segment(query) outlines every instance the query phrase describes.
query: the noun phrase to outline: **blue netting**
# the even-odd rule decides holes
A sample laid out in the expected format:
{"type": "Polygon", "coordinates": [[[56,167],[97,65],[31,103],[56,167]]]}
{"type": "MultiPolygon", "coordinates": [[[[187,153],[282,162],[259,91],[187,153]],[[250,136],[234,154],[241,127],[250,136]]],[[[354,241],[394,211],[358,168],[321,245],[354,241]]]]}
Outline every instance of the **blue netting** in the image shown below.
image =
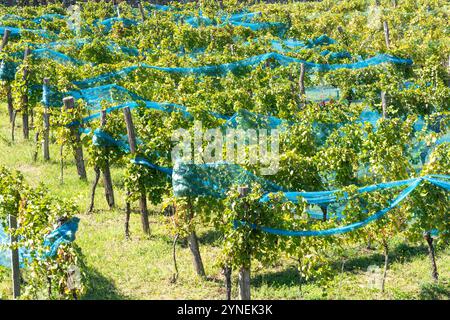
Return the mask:
{"type": "MultiPolygon", "coordinates": [[[[317,38],[304,41],[294,39],[276,40],[271,40],[271,44],[274,49],[281,52],[285,52],[296,51],[300,49],[307,48],[312,48],[317,46],[328,45],[336,43],[336,41],[326,35],[322,35],[317,38]]],[[[331,53],[329,50],[327,53],[331,53]]]]}
{"type": "MultiPolygon", "coordinates": [[[[31,50],[31,54],[32,58],[37,59],[49,59],[64,65],[70,64],[77,65],[82,65],[85,63],[83,61],[76,59],[59,52],[46,48],[40,48],[31,50]]],[[[0,63],[0,80],[7,81],[14,80],[16,71],[19,65],[17,62],[9,61],[3,61],[3,59],[0,63]]],[[[22,52],[15,52],[10,55],[16,58],[23,57],[24,53],[22,52]]]]}
{"type": "MultiPolygon", "coordinates": [[[[54,230],[44,237],[43,245],[48,248],[38,259],[51,258],[55,256],[60,245],[66,243],[70,243],[74,241],[77,230],[78,230],[79,218],[75,217],[54,230]]],[[[5,247],[9,245],[9,238],[6,234],[1,223],[0,224],[0,265],[10,268],[11,265],[10,250],[5,247]]],[[[23,267],[25,259],[29,260],[33,260],[33,254],[29,251],[22,247],[19,247],[19,256],[20,266],[23,267]]]]}
{"type": "Polygon", "coordinates": [[[241,13],[230,15],[225,15],[212,19],[205,16],[204,17],[200,9],[198,15],[192,16],[176,14],[175,16],[177,21],[183,21],[188,24],[194,28],[198,28],[204,26],[214,26],[223,27],[229,25],[248,28],[254,31],[258,31],[268,29],[275,29],[278,35],[281,36],[287,31],[288,27],[285,23],[277,22],[259,22],[253,21],[253,17],[261,16],[261,12],[247,13],[241,13]]]}
{"type": "Polygon", "coordinates": [[[177,9],[173,7],[165,5],[153,4],[149,4],[144,7],[151,10],[166,11],[176,11],[177,9]]]}
{"type": "Polygon", "coordinates": [[[130,149],[129,144],[127,139],[127,135],[122,135],[119,139],[115,139],[105,132],[100,129],[96,129],[93,133],[93,144],[97,146],[108,147],[116,147],[126,153],[130,152],[130,149]]]}
{"type": "MultiPolygon", "coordinates": [[[[342,191],[338,190],[333,190],[331,191],[307,192],[287,192],[283,193],[286,200],[295,203],[297,203],[303,199],[308,203],[317,205],[321,204],[326,205],[333,203],[341,199],[348,199],[348,194],[344,192],[341,196],[337,195],[342,191]]],[[[408,179],[399,181],[384,183],[363,187],[358,189],[358,193],[363,193],[394,188],[404,186],[413,183],[417,179],[408,179]]],[[[267,194],[261,198],[261,202],[268,202],[271,194],[267,194]]]]}
{"type": "MultiPolygon", "coordinates": [[[[102,86],[66,92],[64,96],[72,96],[76,99],[81,99],[85,101],[89,109],[94,110],[98,110],[102,109],[102,102],[106,102],[115,104],[119,104],[104,110],[108,113],[127,107],[131,109],[138,107],[140,105],[144,106],[145,108],[157,110],[165,112],[170,112],[177,111],[183,113],[184,116],[191,117],[191,115],[184,106],[173,103],[155,102],[146,100],[134,93],[122,87],[115,84],[111,84],[102,86]]],[[[82,118],[82,123],[87,123],[100,117],[100,113],[97,113],[83,119],[82,118]]],[[[60,106],[60,99],[55,102],[60,106]]],[[[48,102],[50,99],[44,99],[48,102]]]]}
{"type": "Polygon", "coordinates": [[[65,223],[53,231],[45,237],[44,242],[44,246],[49,247],[48,251],[44,254],[46,258],[47,257],[54,257],[57,253],[58,248],[61,244],[70,243],[74,241],[80,219],[76,217],[65,223]]]}
{"type": "Polygon", "coordinates": [[[337,88],[330,86],[315,86],[313,87],[309,87],[305,89],[306,100],[309,101],[319,102],[317,101],[339,100],[340,98],[340,90],[337,88]]]}
{"type": "Polygon", "coordinates": [[[230,72],[236,72],[251,67],[255,67],[265,61],[270,59],[276,61],[281,65],[287,65],[295,63],[304,63],[307,71],[328,71],[342,69],[359,69],[386,63],[409,65],[412,64],[412,60],[399,58],[385,54],[380,54],[364,60],[353,63],[339,64],[318,64],[272,52],[255,56],[239,61],[217,65],[213,65],[194,67],[162,67],[145,64],[130,66],[117,71],[111,72],[91,78],[72,82],[80,87],[89,87],[102,82],[111,82],[112,80],[127,76],[130,73],[140,68],[145,68],[172,73],[201,75],[214,76],[223,76],[230,72]]]}
{"type": "MultiPolygon", "coordinates": [[[[390,202],[389,206],[362,220],[348,225],[324,230],[286,230],[257,225],[243,221],[235,221],[235,227],[237,228],[242,225],[246,225],[254,229],[277,235],[286,236],[306,237],[315,236],[330,236],[350,232],[363,227],[370,223],[383,217],[391,210],[397,206],[410,194],[419,186],[422,181],[426,180],[439,187],[447,191],[450,191],[450,183],[448,180],[450,176],[440,175],[434,175],[398,182],[391,182],[389,186],[381,188],[393,188],[407,185],[407,187],[396,197],[390,202]]],[[[358,191],[363,192],[371,192],[376,190],[380,190],[379,185],[362,188],[358,191]]],[[[323,197],[331,201],[335,202],[335,199],[329,199],[331,194],[324,194],[323,197]]],[[[310,198],[313,199],[316,193],[310,198]]],[[[301,193],[304,195],[308,193],[301,193]]]]}
{"type": "Polygon", "coordinates": [[[9,237],[5,232],[3,227],[1,223],[0,224],[0,266],[10,267],[10,265],[11,265],[9,252],[2,247],[8,245],[9,241],[9,237]]]}
{"type": "Polygon", "coordinates": [[[177,162],[174,166],[172,176],[172,184],[175,197],[190,197],[205,196],[217,198],[225,198],[231,187],[237,184],[242,185],[251,185],[256,183],[260,184],[265,191],[277,192],[284,189],[274,183],[259,177],[237,165],[228,163],[198,164],[193,164],[177,162]]]}
{"type": "Polygon", "coordinates": [[[20,28],[14,27],[8,27],[0,26],[0,35],[3,36],[5,32],[6,28],[7,29],[11,31],[10,36],[12,37],[16,37],[20,36],[23,32],[28,32],[36,34],[43,38],[48,38],[46,39],[52,38],[52,34],[49,32],[45,30],[33,29],[20,28]]]}
{"type": "MultiPolygon", "coordinates": [[[[110,113],[128,107],[131,109],[141,106],[158,111],[167,112],[181,112],[185,117],[190,118],[194,117],[188,111],[186,107],[175,103],[149,101],[126,89],[115,84],[110,84],[102,86],[74,91],[65,92],[63,96],[72,96],[76,99],[81,99],[85,101],[89,109],[94,110],[98,110],[102,109],[102,102],[114,103],[118,105],[105,109],[106,113],[110,113]]],[[[254,127],[275,129],[283,125],[288,125],[287,121],[276,117],[257,114],[244,109],[241,109],[232,116],[228,117],[211,111],[209,113],[217,118],[226,120],[224,128],[232,127],[233,128],[254,128],[254,127]]],[[[61,106],[62,94],[54,92],[49,88],[45,87],[42,100],[45,105],[50,106],[61,106]],[[52,101],[56,102],[53,105],[52,101]]],[[[88,123],[101,117],[101,113],[95,113],[84,118],[79,122],[68,124],[70,126],[88,123]]]]}
{"type": "MultiPolygon", "coordinates": [[[[284,188],[268,180],[259,177],[235,164],[229,164],[224,162],[209,164],[176,163],[173,169],[159,166],[152,163],[146,158],[140,157],[133,160],[135,164],[143,165],[172,176],[172,183],[175,197],[193,197],[204,196],[218,198],[224,198],[232,186],[260,184],[266,192],[281,192],[284,188]]],[[[361,221],[346,226],[324,230],[315,230],[297,231],[283,230],[247,224],[253,228],[280,235],[297,236],[328,236],[348,232],[362,227],[373,221],[381,218],[410,194],[424,179],[438,186],[450,190],[449,176],[436,175],[420,178],[384,183],[363,187],[357,190],[361,193],[370,192],[402,187],[406,187],[391,203],[388,207],[361,221]]],[[[308,192],[283,192],[285,199],[294,202],[300,201],[299,198],[304,199],[309,205],[318,205],[328,209],[329,216],[338,219],[345,218],[342,214],[343,206],[338,203],[343,200],[348,200],[348,195],[337,190],[330,191],[308,192]]],[[[99,134],[108,144],[121,147],[125,153],[129,151],[125,136],[121,140],[113,139],[106,133],[99,134]]],[[[372,121],[378,114],[367,111],[360,116],[361,121],[365,119],[372,121]]],[[[309,208],[307,212],[311,218],[321,219],[323,215],[309,208]]],[[[238,114],[229,121],[229,125],[239,125],[238,114]]],[[[260,200],[265,203],[270,198],[268,193],[260,200]]],[[[450,138],[446,135],[441,143],[448,142],[450,138]]],[[[244,120],[251,113],[243,112],[244,120]]],[[[242,222],[236,222],[236,226],[248,223],[242,222]]]]}
{"type": "MultiPolygon", "coordinates": [[[[93,41],[91,40],[93,39],[86,38],[82,39],[73,39],[57,41],[46,43],[36,44],[29,45],[37,49],[42,49],[44,48],[56,50],[56,49],[67,48],[74,46],[78,49],[80,49],[85,45],[93,41]]],[[[118,44],[112,41],[109,41],[107,47],[108,50],[112,52],[121,52],[133,56],[138,56],[139,54],[138,49],[118,45],[118,44]]]]}
{"type": "Polygon", "coordinates": [[[5,81],[11,81],[15,79],[15,75],[18,64],[14,62],[1,60],[0,65],[0,80],[5,81]]]}
{"type": "Polygon", "coordinates": [[[13,21],[21,21],[30,20],[37,24],[39,24],[43,21],[52,21],[58,19],[63,19],[67,18],[63,15],[59,14],[44,14],[38,17],[34,18],[27,19],[23,17],[13,14],[7,14],[0,17],[1,22],[2,21],[8,21],[6,20],[13,21]]]}
{"type": "Polygon", "coordinates": [[[36,59],[49,59],[57,62],[61,64],[69,64],[82,65],[86,63],[82,61],[71,57],[59,52],[53,50],[51,49],[43,48],[41,49],[36,49],[31,51],[32,57],[36,59]]]}
{"type": "Polygon", "coordinates": [[[22,21],[26,20],[26,19],[20,16],[13,14],[6,14],[1,17],[0,18],[1,21],[11,20],[14,21],[22,21]]]}
{"type": "Polygon", "coordinates": [[[271,116],[267,116],[254,113],[249,111],[245,109],[241,109],[228,119],[223,126],[224,128],[228,128],[251,129],[258,128],[275,129],[283,125],[289,125],[288,121],[271,116]]]}
{"type": "Polygon", "coordinates": [[[233,21],[229,21],[228,23],[234,26],[236,26],[248,28],[254,31],[258,31],[266,29],[276,29],[277,33],[279,36],[283,36],[286,32],[288,30],[288,26],[286,24],[279,22],[253,22],[255,23],[247,22],[233,21]]]}
{"type": "Polygon", "coordinates": [[[114,24],[119,23],[123,25],[124,27],[129,28],[129,27],[137,25],[139,23],[135,20],[124,18],[113,17],[101,21],[96,23],[99,25],[103,26],[105,31],[107,32],[111,31],[112,28],[114,24]]]}
{"type": "MultiPolygon", "coordinates": [[[[201,10],[197,16],[192,16],[175,14],[176,21],[180,21],[183,17],[183,21],[195,28],[203,26],[218,26],[222,27],[228,24],[235,26],[245,27],[255,31],[273,28],[277,31],[279,35],[283,35],[287,31],[288,27],[286,24],[279,22],[253,22],[253,18],[257,16],[261,16],[261,12],[249,13],[243,13],[233,14],[229,16],[225,15],[217,18],[218,22],[202,15],[201,10]]],[[[105,31],[109,32],[115,23],[121,23],[127,28],[138,24],[139,21],[127,18],[112,17],[104,20],[94,22],[98,25],[102,25],[105,31]]],[[[68,17],[58,14],[45,14],[39,17],[30,20],[39,25],[42,21],[52,21],[56,19],[67,19],[68,17]]],[[[176,9],[168,6],[157,5],[153,5],[149,8],[160,11],[176,11],[176,9]]],[[[4,15],[0,20],[5,21],[9,20],[16,21],[28,20],[16,15],[4,15]]],[[[19,35],[20,32],[16,34],[14,35],[19,35]]]]}
{"type": "Polygon", "coordinates": [[[44,14],[39,17],[32,19],[32,21],[38,24],[39,24],[43,21],[51,21],[59,19],[61,19],[63,20],[67,18],[63,15],[59,14],[44,14]]]}
{"type": "Polygon", "coordinates": [[[172,168],[164,167],[159,166],[152,163],[147,159],[143,157],[137,157],[134,159],[132,159],[132,163],[142,165],[152,169],[154,169],[161,172],[167,174],[171,179],[173,172],[172,168]]]}
{"type": "Polygon", "coordinates": [[[347,59],[351,59],[352,58],[351,54],[347,51],[337,52],[332,52],[328,50],[325,50],[320,53],[323,57],[324,56],[328,57],[329,60],[337,60],[347,58],[347,59]]]}
{"type": "Polygon", "coordinates": [[[222,20],[224,21],[228,20],[231,21],[250,22],[256,17],[261,17],[261,12],[244,12],[242,13],[237,13],[229,15],[226,15],[222,16],[222,20]]]}

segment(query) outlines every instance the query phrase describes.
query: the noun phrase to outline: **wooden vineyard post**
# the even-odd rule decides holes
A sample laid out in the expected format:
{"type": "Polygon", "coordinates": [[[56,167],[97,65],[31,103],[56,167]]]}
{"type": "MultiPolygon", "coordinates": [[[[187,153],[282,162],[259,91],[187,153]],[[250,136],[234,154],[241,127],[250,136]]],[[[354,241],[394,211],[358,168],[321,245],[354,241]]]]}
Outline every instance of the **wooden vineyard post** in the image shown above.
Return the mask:
{"type": "Polygon", "coordinates": [[[117,14],[117,18],[119,18],[120,20],[121,16],[119,5],[118,7],[116,3],[113,4],[116,5],[117,14]]]}
{"type": "Polygon", "coordinates": [[[299,97],[301,102],[304,103],[305,103],[305,86],[304,82],[305,74],[305,67],[304,63],[301,63],[300,66],[299,86],[299,97]]]}
{"type": "Polygon", "coordinates": [[[345,32],[342,26],[338,26],[337,29],[340,34],[343,38],[343,42],[347,47],[348,45],[348,37],[347,37],[345,32]]]}
{"type": "Polygon", "coordinates": [[[4,49],[8,42],[11,31],[9,29],[5,29],[4,33],[0,47],[0,51],[2,51],[4,49]]]}
{"type": "MultiPolygon", "coordinates": [[[[71,126],[71,133],[74,139],[76,145],[74,151],[74,155],[76,163],[77,171],[79,178],[83,180],[87,179],[86,171],[84,161],[83,151],[81,143],[80,135],[78,131],[78,126],[71,126]]],[[[63,99],[63,103],[66,111],[73,110],[75,106],[73,97],[70,96],[63,99]]]]}
{"type": "Polygon", "coordinates": [[[290,86],[291,94],[294,100],[298,99],[295,97],[297,97],[296,93],[295,86],[294,78],[291,72],[288,74],[288,78],[290,82],[290,86]]]}
{"type": "Polygon", "coordinates": [[[381,94],[382,111],[382,116],[385,120],[387,117],[387,99],[386,92],[384,91],[382,91],[381,94]]]}
{"type": "Polygon", "coordinates": [[[430,232],[425,232],[424,234],[424,238],[427,243],[428,247],[429,255],[431,266],[432,273],[431,274],[434,281],[438,281],[438,273],[435,256],[435,252],[433,243],[433,239],[430,232]]]}
{"type": "MultiPolygon", "coordinates": [[[[21,99],[22,103],[22,123],[23,135],[24,139],[29,139],[29,120],[28,99],[28,95],[26,92],[22,95],[21,99]]],[[[23,78],[21,78],[25,81],[25,85],[27,88],[28,84],[27,81],[28,73],[28,69],[24,67],[23,74],[23,78]]],[[[27,58],[30,53],[30,49],[28,47],[25,49],[24,56],[24,62],[26,62],[27,58]]]]}
{"type": "MultiPolygon", "coordinates": [[[[12,123],[14,110],[13,109],[13,104],[11,86],[9,82],[10,81],[6,81],[6,86],[5,84],[6,89],[7,99],[7,104],[8,112],[10,123],[12,123]]],[[[9,35],[10,37],[11,32],[9,29],[5,29],[1,44],[0,45],[0,52],[5,48],[9,40],[9,35]]]]}
{"type": "Polygon", "coordinates": [[[13,105],[13,101],[11,84],[8,81],[6,84],[7,102],[8,112],[10,121],[12,124],[14,111],[13,105]]]}
{"type": "Polygon", "coordinates": [[[11,122],[11,141],[14,142],[15,140],[15,121],[17,113],[17,110],[15,110],[14,109],[13,114],[11,122]]]}
{"type": "MultiPolygon", "coordinates": [[[[50,161],[49,142],[50,122],[49,120],[48,97],[44,97],[44,103],[43,124],[44,128],[43,137],[43,155],[44,161],[50,161]]],[[[43,90],[43,95],[44,95],[48,92],[49,88],[49,80],[48,78],[44,78],[43,83],[44,81],[43,90]]]]}
{"type": "Polygon", "coordinates": [[[91,191],[91,199],[89,207],[87,211],[87,213],[92,213],[92,212],[94,208],[95,197],[95,193],[98,182],[100,178],[100,169],[97,164],[96,166],[95,164],[94,169],[95,175],[91,191]]]}
{"type": "Polygon", "coordinates": [[[448,57],[447,68],[448,73],[447,77],[448,75],[448,79],[447,84],[449,88],[450,86],[450,53],[448,57]]]}
{"type": "MultiPolygon", "coordinates": [[[[251,299],[250,290],[250,256],[249,258],[249,262],[247,266],[244,265],[240,267],[238,282],[240,299],[243,300],[249,300],[251,299]]],[[[249,192],[249,188],[247,186],[243,186],[238,188],[238,191],[241,198],[247,196],[249,192]]]]}
{"type": "MultiPolygon", "coordinates": [[[[385,120],[387,117],[387,99],[386,92],[384,91],[381,92],[382,113],[382,116],[385,120]]],[[[385,41],[386,47],[389,51],[390,45],[390,41],[389,26],[387,22],[388,21],[383,21],[383,25],[384,31],[385,41]]]]}
{"type": "Polygon", "coordinates": [[[389,26],[387,22],[388,21],[383,21],[383,25],[384,31],[385,41],[387,49],[391,48],[390,47],[390,39],[389,26]]]}
{"type": "MultiPolygon", "coordinates": [[[[16,300],[20,295],[20,276],[19,255],[18,248],[13,248],[12,246],[11,251],[11,264],[12,276],[13,292],[13,296],[16,300]]],[[[8,218],[9,222],[9,227],[13,233],[17,228],[17,220],[15,216],[9,214],[8,218]]],[[[17,243],[17,237],[11,233],[10,240],[10,245],[13,246],[17,243]]]]}
{"type": "Polygon", "coordinates": [[[145,12],[142,4],[140,0],[138,3],[138,7],[141,15],[142,22],[146,21],[145,20],[145,12]]]}
{"type": "MultiPolygon", "coordinates": [[[[110,209],[113,209],[115,206],[115,202],[114,193],[109,163],[107,159],[106,160],[106,161],[103,168],[102,167],[103,174],[103,178],[105,193],[106,200],[110,209]]],[[[101,126],[102,128],[106,126],[107,116],[106,110],[102,110],[101,113],[101,126]]]]}
{"type": "MultiPolygon", "coordinates": [[[[103,170],[104,185],[105,189],[105,194],[107,202],[111,210],[114,206],[114,198],[112,186],[112,182],[110,172],[109,165],[106,158],[105,160],[107,162],[103,164],[103,168],[96,164],[94,166],[95,177],[93,183],[91,191],[91,201],[87,213],[92,213],[94,208],[95,196],[96,188],[100,178],[100,174],[103,170]]],[[[101,128],[105,127],[106,123],[106,111],[102,109],[101,114],[101,128]]]]}
{"type": "MultiPolygon", "coordinates": [[[[136,140],[135,131],[132,119],[131,110],[127,107],[123,109],[124,117],[126,123],[128,139],[131,154],[136,154],[136,140]]],[[[144,233],[150,235],[150,230],[148,216],[147,202],[145,186],[140,186],[141,191],[139,201],[140,205],[141,219],[143,230],[144,233]]],[[[127,206],[127,215],[129,214],[128,209],[128,203],[127,206]]]]}
{"type": "Polygon", "coordinates": [[[226,296],[226,300],[231,300],[232,284],[231,278],[232,274],[232,269],[229,265],[225,265],[223,268],[223,272],[225,280],[226,296]]]}
{"type": "MultiPolygon", "coordinates": [[[[193,256],[194,264],[195,269],[197,274],[198,275],[203,278],[207,277],[206,276],[206,275],[200,252],[198,238],[194,229],[192,229],[189,234],[188,237],[188,241],[189,247],[193,256]]],[[[192,198],[188,197],[188,202],[187,206],[188,214],[188,221],[190,222],[193,218],[194,215],[193,210],[191,199],[192,198]]]]}

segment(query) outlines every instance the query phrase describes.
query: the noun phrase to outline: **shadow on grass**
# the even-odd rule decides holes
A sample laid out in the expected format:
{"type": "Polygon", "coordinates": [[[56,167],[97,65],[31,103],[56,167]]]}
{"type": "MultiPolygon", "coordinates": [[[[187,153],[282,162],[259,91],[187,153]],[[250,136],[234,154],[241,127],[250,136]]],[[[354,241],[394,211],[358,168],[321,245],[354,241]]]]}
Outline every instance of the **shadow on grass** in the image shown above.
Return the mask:
{"type": "MultiPolygon", "coordinates": [[[[199,244],[201,248],[204,246],[213,246],[219,243],[221,238],[223,238],[221,232],[213,230],[209,230],[205,232],[196,232],[198,238],[199,244]]],[[[177,241],[177,246],[179,246],[184,249],[188,248],[188,242],[186,237],[181,238],[181,236],[177,241]]],[[[163,236],[163,240],[168,244],[173,245],[174,236],[163,236]]]]}
{"type": "Polygon", "coordinates": [[[198,239],[200,243],[200,244],[207,245],[213,245],[219,243],[219,240],[224,237],[223,236],[221,232],[214,230],[211,229],[206,232],[199,235],[198,234],[198,239]]]}
{"type": "MultiPolygon", "coordinates": [[[[252,283],[256,288],[266,284],[272,287],[295,286],[299,286],[299,277],[298,272],[295,266],[290,266],[283,270],[262,274],[255,275],[252,279],[252,283]]],[[[353,253],[353,257],[345,261],[344,272],[350,272],[356,270],[364,270],[373,265],[377,265],[381,266],[384,262],[384,257],[380,252],[374,251],[362,254],[361,251],[353,253]]],[[[424,246],[414,247],[407,244],[399,244],[391,249],[389,255],[389,263],[398,262],[404,263],[410,261],[415,257],[422,255],[424,259],[428,259],[427,254],[427,248],[424,246]]],[[[423,295],[433,296],[433,294],[440,295],[449,294],[448,290],[444,292],[445,287],[439,286],[423,287],[423,295]]],[[[335,271],[329,275],[331,281],[342,270],[342,259],[337,258],[331,264],[331,268],[335,271]]],[[[312,278],[307,281],[303,280],[303,284],[313,283],[316,279],[312,278]]]]}
{"type": "Polygon", "coordinates": [[[450,291],[449,284],[447,283],[430,283],[422,286],[420,291],[419,296],[421,300],[449,300],[450,298],[450,291]]]}
{"type": "Polygon", "coordinates": [[[119,293],[113,282],[109,279],[104,276],[100,273],[96,269],[86,265],[84,256],[81,252],[81,249],[77,248],[75,249],[78,251],[79,259],[79,264],[84,274],[86,292],[84,294],[81,298],[83,300],[123,300],[130,298],[120,293],[119,293]]]}
{"type": "MultiPolygon", "coordinates": [[[[409,262],[414,258],[418,256],[423,256],[425,260],[427,257],[427,248],[424,246],[412,246],[402,243],[390,249],[389,256],[389,263],[397,262],[402,263],[409,262]]],[[[361,255],[361,251],[354,254],[359,254],[359,256],[350,258],[346,260],[345,264],[344,271],[351,271],[365,269],[372,265],[382,265],[384,262],[384,257],[379,250],[367,254],[361,255]]],[[[338,260],[331,264],[334,269],[340,270],[342,266],[342,258],[340,261],[338,260]]]]}
{"type": "MultiPolygon", "coordinates": [[[[296,267],[291,266],[281,271],[266,273],[263,274],[259,273],[252,277],[252,286],[259,287],[263,286],[265,284],[271,287],[283,287],[285,286],[290,287],[299,286],[299,275],[296,267]]],[[[305,281],[302,282],[305,284],[305,281]]]]}

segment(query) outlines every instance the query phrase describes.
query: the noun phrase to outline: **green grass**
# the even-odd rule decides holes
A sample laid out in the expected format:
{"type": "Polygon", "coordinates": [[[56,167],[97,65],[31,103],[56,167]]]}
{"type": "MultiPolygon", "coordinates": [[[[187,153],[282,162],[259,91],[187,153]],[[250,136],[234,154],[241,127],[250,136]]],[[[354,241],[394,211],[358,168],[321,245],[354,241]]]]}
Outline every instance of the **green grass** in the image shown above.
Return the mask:
{"type": "MultiPolygon", "coordinates": [[[[139,215],[133,214],[131,218],[131,240],[124,240],[124,192],[116,187],[115,192],[118,209],[109,212],[100,183],[96,196],[96,211],[91,215],[85,215],[91,184],[78,180],[74,163],[68,161],[65,171],[64,185],[60,185],[59,174],[58,147],[51,145],[51,163],[45,163],[40,159],[33,164],[32,158],[34,143],[21,140],[20,118],[16,131],[16,143],[10,143],[10,131],[5,106],[0,103],[0,164],[22,171],[28,182],[34,186],[43,181],[54,194],[75,200],[79,206],[81,222],[76,241],[81,250],[87,281],[87,290],[84,299],[222,299],[225,295],[221,272],[215,263],[221,241],[213,230],[203,229],[199,231],[202,255],[208,279],[204,281],[195,275],[190,253],[183,241],[178,241],[177,252],[179,277],[176,283],[171,283],[173,271],[172,252],[172,239],[168,227],[171,219],[159,214],[158,208],[153,208],[150,219],[152,236],[148,238],[141,232],[139,215]]],[[[431,279],[427,250],[423,247],[412,247],[393,241],[390,267],[384,294],[369,285],[368,267],[377,266],[382,268],[383,259],[379,251],[370,251],[360,248],[350,250],[342,272],[342,258],[335,257],[334,269],[339,271],[328,282],[320,284],[312,280],[304,284],[300,294],[295,266],[288,262],[280,262],[277,266],[265,268],[255,265],[252,271],[252,297],[258,299],[450,299],[450,247],[437,249],[437,262],[441,279],[436,285],[431,279]]],[[[0,299],[11,298],[10,277],[9,270],[0,266],[0,299]]],[[[122,175],[121,168],[112,168],[113,182],[119,185],[122,175]]],[[[233,297],[237,298],[237,275],[233,274],[233,297]]],[[[89,182],[93,177],[93,170],[88,168],[89,182]]]]}

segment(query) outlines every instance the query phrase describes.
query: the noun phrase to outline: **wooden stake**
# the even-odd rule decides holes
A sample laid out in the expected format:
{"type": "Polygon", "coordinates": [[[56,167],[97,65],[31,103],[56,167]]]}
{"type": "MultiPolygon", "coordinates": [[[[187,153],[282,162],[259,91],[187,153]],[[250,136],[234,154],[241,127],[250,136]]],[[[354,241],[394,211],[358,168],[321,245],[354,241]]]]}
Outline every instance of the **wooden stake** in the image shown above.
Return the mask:
{"type": "Polygon", "coordinates": [[[300,66],[299,86],[299,95],[300,101],[305,102],[305,86],[304,82],[305,74],[305,67],[304,63],[301,63],[300,66]]]}
{"type": "MultiPolygon", "coordinates": [[[[240,299],[243,300],[249,300],[251,299],[250,288],[250,262],[248,266],[242,266],[239,270],[239,276],[238,280],[239,290],[240,299]]],[[[245,186],[237,188],[241,198],[247,196],[249,192],[249,188],[245,186]]]]}
{"type": "Polygon", "coordinates": [[[232,278],[231,280],[232,272],[232,268],[227,265],[225,265],[223,269],[223,272],[225,280],[226,296],[226,300],[231,300],[232,284],[232,278]]]}
{"type": "MultiPolygon", "coordinates": [[[[12,276],[13,292],[13,296],[16,300],[20,295],[20,274],[19,257],[19,253],[17,248],[11,248],[11,264],[12,276]]],[[[12,215],[8,215],[9,221],[9,227],[13,233],[17,228],[17,221],[16,217],[12,215]]],[[[11,234],[10,239],[10,246],[16,245],[17,239],[16,235],[11,234]]]]}
{"type": "MultiPolygon", "coordinates": [[[[87,180],[87,176],[84,161],[83,151],[81,143],[80,135],[78,131],[78,126],[71,126],[71,133],[74,137],[76,145],[74,151],[75,162],[76,160],[77,171],[79,178],[83,180],[87,180]]],[[[70,96],[63,99],[63,103],[66,111],[73,110],[75,106],[74,102],[74,98],[70,96]]]]}
{"type": "Polygon", "coordinates": [[[33,162],[36,162],[37,160],[37,158],[39,150],[39,131],[36,131],[35,134],[35,150],[33,154],[33,162]]]}
{"type": "MultiPolygon", "coordinates": [[[[126,208],[125,225],[124,223],[125,229],[125,235],[126,239],[129,239],[130,237],[129,227],[129,223],[131,212],[131,206],[129,202],[127,200],[126,204],[126,208]]],[[[127,199],[130,195],[130,193],[128,190],[127,193],[127,199]]]]}
{"type": "MultiPolygon", "coordinates": [[[[123,109],[124,117],[126,123],[128,138],[130,149],[131,154],[136,154],[136,140],[135,131],[132,119],[131,110],[127,107],[123,109]]],[[[140,187],[141,191],[139,202],[140,204],[141,220],[144,234],[150,234],[150,230],[148,216],[147,202],[145,186],[141,185],[140,187]]]]}
{"type": "Polygon", "coordinates": [[[432,273],[431,274],[434,281],[438,281],[438,273],[435,256],[435,252],[433,244],[433,239],[429,231],[424,234],[424,239],[426,240],[428,247],[432,273]]]}
{"type": "Polygon", "coordinates": [[[136,140],[135,131],[132,119],[132,116],[129,107],[127,107],[123,109],[125,124],[126,122],[127,133],[128,137],[128,141],[131,153],[134,154],[136,153],[136,140]]]}
{"type": "Polygon", "coordinates": [[[17,110],[13,110],[13,114],[11,124],[11,139],[13,143],[15,140],[15,123],[17,112],[17,110]]]}
{"type": "Polygon", "coordinates": [[[390,38],[389,27],[387,21],[383,21],[384,33],[385,37],[385,41],[387,49],[391,48],[390,47],[390,38]]]}
{"type": "Polygon", "coordinates": [[[189,234],[188,239],[189,247],[193,256],[194,261],[194,265],[196,272],[200,277],[204,278],[207,276],[206,275],[201,257],[200,252],[198,238],[195,231],[193,231],[189,234]]]}
{"type": "Polygon", "coordinates": [[[387,117],[387,101],[386,92],[384,91],[382,91],[381,94],[382,111],[382,116],[385,120],[387,117]]]}
{"type": "MultiPolygon", "coordinates": [[[[44,127],[43,138],[43,155],[44,161],[48,161],[50,160],[49,141],[50,123],[49,119],[48,104],[44,105],[43,122],[44,127]]],[[[43,83],[44,81],[44,92],[49,89],[48,88],[49,84],[49,80],[48,78],[44,78],[43,83]]]]}
{"type": "MultiPolygon", "coordinates": [[[[10,122],[11,123],[12,122],[13,112],[13,103],[12,96],[11,85],[8,80],[6,84],[7,102],[8,111],[10,122]]],[[[5,48],[8,42],[11,31],[9,29],[5,29],[1,44],[0,45],[0,52],[5,48]]]]}
{"type": "Polygon", "coordinates": [[[116,6],[117,12],[117,16],[120,20],[121,17],[120,10],[118,6],[116,6]]]}
{"type": "Polygon", "coordinates": [[[145,20],[145,11],[143,6],[142,5],[141,1],[139,1],[138,4],[139,9],[141,16],[142,22],[146,21],[145,20]]]}
{"type": "Polygon", "coordinates": [[[64,166],[63,149],[63,143],[60,147],[60,184],[64,184],[64,166]]]}
{"type": "Polygon", "coordinates": [[[13,105],[13,101],[11,84],[8,81],[6,84],[7,102],[8,112],[10,121],[12,124],[14,110],[13,105]]]}
{"type": "MultiPolygon", "coordinates": [[[[103,178],[105,193],[106,200],[110,209],[113,209],[115,206],[115,201],[113,187],[109,163],[107,159],[106,160],[105,164],[102,169],[103,173],[103,178]]],[[[107,114],[105,110],[101,110],[101,125],[102,127],[106,126],[106,121],[107,114]]]]}
{"type": "Polygon", "coordinates": [[[91,191],[91,199],[89,207],[87,211],[88,214],[93,212],[95,200],[95,194],[96,188],[100,178],[100,168],[96,165],[95,164],[94,169],[95,175],[91,191]]]}
{"type": "MultiPolygon", "coordinates": [[[[198,275],[203,278],[205,278],[206,274],[204,268],[199,247],[198,237],[197,236],[194,227],[188,236],[188,241],[189,247],[193,257],[194,266],[197,274],[198,275]]],[[[188,212],[187,216],[188,222],[192,221],[194,214],[191,200],[192,199],[188,198],[187,208],[188,212]]]]}
{"type": "Polygon", "coordinates": [[[2,40],[2,42],[0,46],[0,51],[2,51],[4,49],[8,42],[10,34],[11,34],[11,31],[9,29],[5,29],[4,34],[2,40]]]}
{"type": "Polygon", "coordinates": [[[449,88],[450,86],[450,55],[449,53],[448,60],[448,64],[447,68],[448,72],[448,79],[447,84],[449,88]]]}
{"type": "Polygon", "coordinates": [[[386,240],[383,240],[384,256],[385,259],[384,264],[383,277],[382,279],[381,290],[383,294],[385,291],[385,285],[387,274],[389,258],[389,249],[388,244],[386,240]]]}
{"type": "MultiPolygon", "coordinates": [[[[22,123],[23,135],[24,139],[29,139],[29,124],[28,95],[26,92],[25,94],[23,94],[21,98],[22,102],[22,123]]],[[[24,68],[23,73],[23,79],[25,82],[25,86],[28,87],[27,79],[28,73],[28,68],[24,68]]],[[[30,53],[30,49],[28,46],[25,50],[24,55],[24,63],[30,53]]]]}

